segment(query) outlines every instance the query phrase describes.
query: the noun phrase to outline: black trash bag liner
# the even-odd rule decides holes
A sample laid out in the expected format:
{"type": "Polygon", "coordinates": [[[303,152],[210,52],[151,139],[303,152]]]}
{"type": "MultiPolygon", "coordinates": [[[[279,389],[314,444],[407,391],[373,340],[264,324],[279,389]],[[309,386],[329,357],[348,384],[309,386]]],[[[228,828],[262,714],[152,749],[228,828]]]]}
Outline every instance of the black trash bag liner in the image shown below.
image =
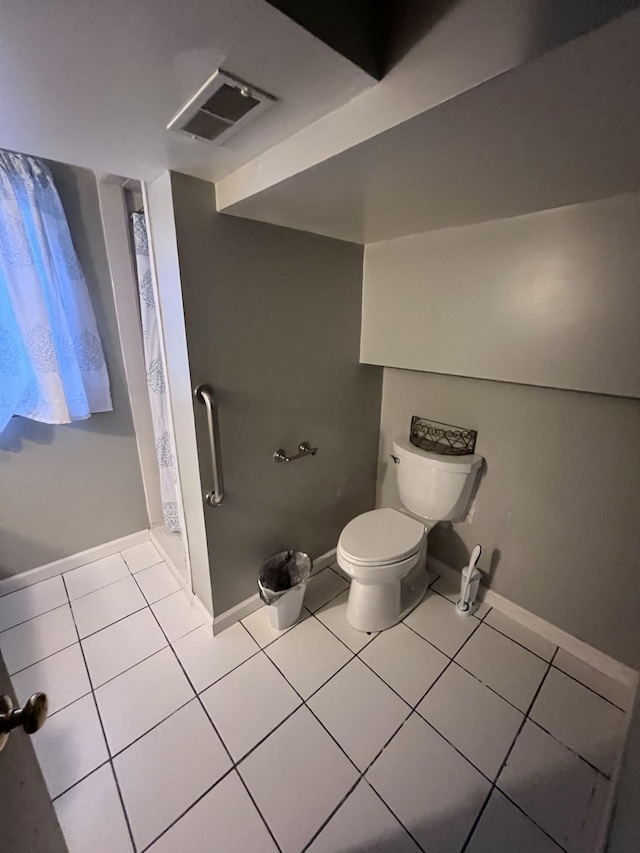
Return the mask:
{"type": "Polygon", "coordinates": [[[269,558],[261,568],[258,579],[259,593],[263,603],[271,604],[287,592],[308,579],[312,568],[312,562],[308,554],[293,550],[287,550],[278,553],[269,558]]]}

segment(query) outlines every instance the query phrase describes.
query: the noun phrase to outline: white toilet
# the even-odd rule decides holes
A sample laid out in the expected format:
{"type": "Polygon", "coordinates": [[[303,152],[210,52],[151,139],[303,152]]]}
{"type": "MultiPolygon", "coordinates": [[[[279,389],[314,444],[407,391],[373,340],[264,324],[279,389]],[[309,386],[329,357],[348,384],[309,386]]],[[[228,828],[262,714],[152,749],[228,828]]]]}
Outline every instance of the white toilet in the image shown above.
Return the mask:
{"type": "Polygon", "coordinates": [[[476,478],[483,460],[477,455],[445,456],[419,449],[403,437],[393,442],[395,468],[401,502],[412,515],[390,508],[383,508],[364,513],[347,524],[340,536],[337,548],[337,563],[351,579],[346,615],[350,625],[358,631],[373,632],[383,630],[401,621],[422,599],[428,585],[426,565],[428,532],[441,520],[460,520],[464,517],[476,478]]]}

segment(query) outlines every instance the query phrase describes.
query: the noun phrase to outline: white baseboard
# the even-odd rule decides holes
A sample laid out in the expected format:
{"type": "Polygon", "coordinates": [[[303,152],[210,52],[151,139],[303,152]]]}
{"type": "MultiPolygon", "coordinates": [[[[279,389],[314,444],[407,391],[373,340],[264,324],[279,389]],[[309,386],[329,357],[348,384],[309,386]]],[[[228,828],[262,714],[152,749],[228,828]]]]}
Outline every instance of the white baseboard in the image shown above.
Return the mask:
{"type": "Polygon", "coordinates": [[[252,613],[264,605],[258,593],[256,593],[213,619],[213,628],[214,634],[218,634],[224,630],[252,613]]]}
{"type": "Polygon", "coordinates": [[[0,580],[0,596],[37,583],[119,552],[126,549],[148,541],[149,537],[149,530],[143,530],[54,561],[11,577],[0,580]]]}
{"type": "MultiPolygon", "coordinates": [[[[477,596],[490,606],[558,646],[595,669],[632,688],[636,688],[638,681],[638,672],[619,662],[532,613],[482,585],[477,596]]],[[[461,573],[433,557],[428,557],[427,564],[429,570],[435,574],[447,577],[459,584],[461,573]]]]}
{"type": "Polygon", "coordinates": [[[315,575],[336,561],[336,550],[335,548],[313,560],[312,575],[315,575]]]}

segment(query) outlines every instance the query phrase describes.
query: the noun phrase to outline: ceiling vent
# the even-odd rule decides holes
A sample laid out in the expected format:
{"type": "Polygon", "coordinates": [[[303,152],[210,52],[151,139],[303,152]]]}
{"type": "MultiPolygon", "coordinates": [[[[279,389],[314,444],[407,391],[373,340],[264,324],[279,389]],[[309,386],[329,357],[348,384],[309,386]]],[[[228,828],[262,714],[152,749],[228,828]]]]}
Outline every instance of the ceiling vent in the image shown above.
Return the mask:
{"type": "Polygon", "coordinates": [[[218,69],[175,116],[167,126],[168,130],[178,131],[191,137],[221,144],[237,133],[275,101],[274,97],[218,69]]]}

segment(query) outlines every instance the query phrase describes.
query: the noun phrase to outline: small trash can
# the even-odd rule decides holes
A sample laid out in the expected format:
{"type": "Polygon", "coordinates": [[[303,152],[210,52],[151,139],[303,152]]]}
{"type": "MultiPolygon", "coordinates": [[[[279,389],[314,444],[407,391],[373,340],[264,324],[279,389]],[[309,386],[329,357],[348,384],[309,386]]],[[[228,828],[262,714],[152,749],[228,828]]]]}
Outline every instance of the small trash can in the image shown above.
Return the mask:
{"type": "Polygon", "coordinates": [[[277,630],[283,630],[295,624],[301,612],[306,584],[312,568],[312,562],[308,554],[300,551],[287,550],[278,553],[269,558],[261,568],[258,578],[259,593],[263,602],[267,604],[271,626],[277,630]]]}

